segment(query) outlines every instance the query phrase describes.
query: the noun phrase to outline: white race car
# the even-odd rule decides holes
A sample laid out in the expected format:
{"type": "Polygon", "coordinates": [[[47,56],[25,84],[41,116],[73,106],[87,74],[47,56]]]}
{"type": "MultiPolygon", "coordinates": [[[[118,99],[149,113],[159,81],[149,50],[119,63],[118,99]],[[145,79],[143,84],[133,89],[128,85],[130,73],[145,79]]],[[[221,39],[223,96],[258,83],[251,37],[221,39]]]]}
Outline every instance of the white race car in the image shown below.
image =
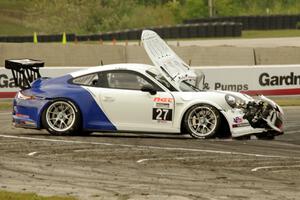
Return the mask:
{"type": "Polygon", "coordinates": [[[29,59],[11,60],[6,60],[6,68],[11,69],[16,83],[21,89],[14,99],[13,114],[13,121],[16,127],[34,128],[39,129],[45,128],[53,135],[69,135],[104,131],[119,132],[127,131],[134,132],[187,133],[195,138],[238,137],[255,135],[259,138],[271,139],[283,133],[283,111],[276,103],[261,95],[256,100],[245,94],[226,91],[207,91],[201,90],[201,82],[203,75],[194,71],[181,59],[171,49],[155,32],[146,29],[142,34],[142,40],[144,48],[155,66],[140,64],[116,64],[94,67],[79,71],[55,78],[40,78],[39,67],[43,67],[43,62],[29,59]]]}

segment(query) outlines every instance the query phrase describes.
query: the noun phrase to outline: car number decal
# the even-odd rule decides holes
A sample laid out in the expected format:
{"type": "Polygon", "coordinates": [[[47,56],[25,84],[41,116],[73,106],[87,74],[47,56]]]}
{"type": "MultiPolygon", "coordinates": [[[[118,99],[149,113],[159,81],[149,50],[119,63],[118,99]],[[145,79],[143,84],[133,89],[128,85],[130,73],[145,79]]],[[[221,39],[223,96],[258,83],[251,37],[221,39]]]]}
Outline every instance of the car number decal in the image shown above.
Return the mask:
{"type": "Polygon", "coordinates": [[[155,120],[168,121],[172,121],[172,109],[167,109],[157,108],[153,108],[153,112],[152,119],[155,120]]]}

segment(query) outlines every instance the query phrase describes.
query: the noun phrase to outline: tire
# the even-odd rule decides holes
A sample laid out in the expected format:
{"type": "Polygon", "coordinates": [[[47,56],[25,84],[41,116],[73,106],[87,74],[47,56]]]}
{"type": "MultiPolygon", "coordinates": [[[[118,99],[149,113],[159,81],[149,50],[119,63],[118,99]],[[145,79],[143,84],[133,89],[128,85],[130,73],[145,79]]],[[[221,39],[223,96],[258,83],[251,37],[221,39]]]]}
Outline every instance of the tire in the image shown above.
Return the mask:
{"type": "Polygon", "coordinates": [[[70,135],[74,135],[79,132],[80,132],[81,122],[81,117],[79,111],[75,105],[70,101],[64,100],[57,100],[53,102],[44,110],[44,111],[42,115],[42,123],[43,125],[47,130],[50,134],[58,136],[70,135]]]}
{"type": "Polygon", "coordinates": [[[275,136],[273,132],[271,131],[269,132],[268,132],[257,134],[255,135],[257,139],[262,140],[274,140],[275,138],[275,136]]]}
{"type": "Polygon", "coordinates": [[[90,131],[86,131],[82,130],[78,132],[79,133],[75,135],[82,136],[88,136],[92,134],[94,132],[90,131]]]}
{"type": "Polygon", "coordinates": [[[221,119],[219,111],[214,107],[210,105],[204,104],[199,104],[191,107],[186,113],[184,117],[184,123],[183,121],[184,129],[182,130],[186,130],[192,137],[196,138],[205,139],[212,138],[216,136],[219,129],[221,123],[221,119]]]}
{"type": "Polygon", "coordinates": [[[246,135],[244,136],[236,137],[233,139],[240,140],[251,140],[251,135],[246,135]]]}

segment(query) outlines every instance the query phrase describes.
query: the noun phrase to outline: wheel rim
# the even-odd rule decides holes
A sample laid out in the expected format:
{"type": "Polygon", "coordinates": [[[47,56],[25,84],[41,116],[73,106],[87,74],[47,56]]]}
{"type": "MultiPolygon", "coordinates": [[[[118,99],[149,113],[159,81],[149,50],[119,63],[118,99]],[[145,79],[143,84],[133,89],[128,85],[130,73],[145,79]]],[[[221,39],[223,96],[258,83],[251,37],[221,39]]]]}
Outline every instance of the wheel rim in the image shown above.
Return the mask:
{"type": "Polygon", "coordinates": [[[51,128],[56,131],[61,132],[62,132],[66,131],[72,127],[75,121],[75,111],[73,107],[68,103],[63,101],[57,101],[59,102],[55,102],[48,107],[46,114],[46,120],[50,128],[51,128]]]}
{"type": "Polygon", "coordinates": [[[202,106],[194,108],[189,114],[188,119],[188,125],[190,129],[195,135],[204,137],[210,135],[215,129],[217,125],[217,117],[215,113],[212,109],[208,107],[207,107],[202,106]]]}

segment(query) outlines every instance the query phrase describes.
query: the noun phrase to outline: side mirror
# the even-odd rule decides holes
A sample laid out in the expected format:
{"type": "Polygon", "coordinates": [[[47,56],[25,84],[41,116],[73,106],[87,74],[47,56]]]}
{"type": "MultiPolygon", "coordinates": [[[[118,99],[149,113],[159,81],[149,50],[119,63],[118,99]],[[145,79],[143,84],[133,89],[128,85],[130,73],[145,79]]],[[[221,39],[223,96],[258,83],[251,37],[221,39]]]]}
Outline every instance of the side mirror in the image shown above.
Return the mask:
{"type": "Polygon", "coordinates": [[[153,86],[149,84],[145,84],[147,85],[143,85],[141,89],[141,91],[145,92],[149,92],[151,95],[155,95],[157,92],[153,86]]]}

